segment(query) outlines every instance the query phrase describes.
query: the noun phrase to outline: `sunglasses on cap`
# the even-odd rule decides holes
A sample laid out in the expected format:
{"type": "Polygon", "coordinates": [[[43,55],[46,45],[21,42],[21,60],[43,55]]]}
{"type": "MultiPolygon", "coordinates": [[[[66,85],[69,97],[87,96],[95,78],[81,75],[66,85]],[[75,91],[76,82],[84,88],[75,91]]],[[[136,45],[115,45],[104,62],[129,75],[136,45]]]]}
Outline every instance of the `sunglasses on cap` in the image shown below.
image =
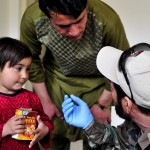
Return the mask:
{"type": "Polygon", "coordinates": [[[123,74],[125,79],[130,91],[131,95],[131,98],[134,102],[134,99],[130,84],[129,80],[127,76],[127,73],[125,67],[126,62],[128,57],[136,57],[142,53],[142,52],[146,51],[150,51],[150,45],[147,43],[140,43],[135,45],[123,52],[119,60],[119,72],[120,70],[123,74]]]}

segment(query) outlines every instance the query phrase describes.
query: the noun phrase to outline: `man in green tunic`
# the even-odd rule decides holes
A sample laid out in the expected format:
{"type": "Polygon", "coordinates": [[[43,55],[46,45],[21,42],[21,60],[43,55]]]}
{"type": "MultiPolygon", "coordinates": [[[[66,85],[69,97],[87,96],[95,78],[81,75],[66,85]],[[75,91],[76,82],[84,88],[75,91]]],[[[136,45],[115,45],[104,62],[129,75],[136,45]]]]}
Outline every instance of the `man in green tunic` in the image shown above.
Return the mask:
{"type": "Polygon", "coordinates": [[[86,150],[91,149],[88,145],[85,137],[80,129],[67,125],[62,118],[61,106],[63,98],[65,94],[74,94],[85,100],[95,117],[103,122],[110,121],[110,110],[108,109],[111,103],[111,93],[109,90],[109,85],[106,78],[98,72],[95,61],[97,54],[102,47],[108,45],[115,47],[119,49],[126,50],[129,46],[123,26],[119,17],[115,11],[103,2],[99,0],[39,0],[39,2],[34,3],[26,9],[21,22],[21,40],[25,42],[30,48],[33,54],[33,60],[30,73],[30,80],[36,93],[37,93],[41,100],[45,112],[51,120],[53,119],[55,127],[52,139],[52,150],[68,150],[70,145],[70,141],[75,141],[83,139],[83,148],[86,150]],[[43,45],[45,47],[46,51],[42,61],[40,57],[43,45]],[[101,113],[101,117],[99,117],[98,113],[101,113]]]}

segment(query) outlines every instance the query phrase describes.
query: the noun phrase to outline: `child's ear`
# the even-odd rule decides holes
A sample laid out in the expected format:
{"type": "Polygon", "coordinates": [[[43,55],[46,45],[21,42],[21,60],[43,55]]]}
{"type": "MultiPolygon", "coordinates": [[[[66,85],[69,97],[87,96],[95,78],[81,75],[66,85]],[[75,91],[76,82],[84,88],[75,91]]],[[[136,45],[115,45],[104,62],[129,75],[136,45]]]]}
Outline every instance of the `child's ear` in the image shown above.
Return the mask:
{"type": "Polygon", "coordinates": [[[132,102],[129,97],[125,96],[122,100],[122,106],[125,113],[129,114],[132,108],[133,103],[132,102]]]}

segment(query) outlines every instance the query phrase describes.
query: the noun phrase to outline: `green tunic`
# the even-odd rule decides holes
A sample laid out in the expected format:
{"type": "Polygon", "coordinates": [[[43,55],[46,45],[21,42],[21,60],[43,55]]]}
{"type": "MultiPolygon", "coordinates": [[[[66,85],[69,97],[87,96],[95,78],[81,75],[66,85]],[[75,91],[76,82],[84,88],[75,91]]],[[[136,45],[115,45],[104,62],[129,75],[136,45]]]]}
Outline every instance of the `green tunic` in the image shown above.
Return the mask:
{"type": "MultiPolygon", "coordinates": [[[[36,83],[45,82],[50,96],[53,101],[61,111],[61,105],[63,100],[64,94],[72,94],[76,95],[85,100],[90,107],[97,102],[104,88],[108,89],[107,79],[102,75],[98,72],[96,65],[96,58],[97,54],[102,47],[107,45],[112,46],[118,48],[122,50],[126,50],[129,46],[123,26],[119,17],[115,11],[103,2],[99,0],[88,0],[88,19],[86,28],[82,38],[80,41],[74,41],[70,39],[64,37],[57,32],[50,23],[48,19],[40,10],[37,2],[28,7],[23,16],[21,24],[21,40],[25,42],[30,48],[33,54],[33,60],[31,69],[30,74],[30,81],[36,83]],[[41,47],[43,44],[46,48],[46,52],[42,62],[39,56],[41,53],[41,47]]],[[[55,127],[54,134],[59,135],[65,136],[71,141],[75,141],[81,139],[83,135],[81,130],[71,126],[67,125],[64,120],[56,119],[54,123],[55,127]]]]}

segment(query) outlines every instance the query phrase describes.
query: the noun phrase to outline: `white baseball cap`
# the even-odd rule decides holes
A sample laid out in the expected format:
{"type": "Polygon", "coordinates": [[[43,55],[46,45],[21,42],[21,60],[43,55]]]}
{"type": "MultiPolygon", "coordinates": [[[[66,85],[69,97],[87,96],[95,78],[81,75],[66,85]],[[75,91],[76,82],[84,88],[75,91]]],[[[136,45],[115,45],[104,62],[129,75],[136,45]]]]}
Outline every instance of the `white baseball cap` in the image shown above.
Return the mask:
{"type": "MultiPolygon", "coordinates": [[[[136,104],[145,108],[150,109],[150,46],[146,48],[144,47],[140,47],[142,48],[141,50],[142,52],[140,54],[132,56],[132,55],[128,57],[125,63],[125,68],[130,85],[134,100],[136,104]]],[[[106,77],[110,80],[119,85],[127,95],[127,96],[131,98],[131,93],[128,85],[122,72],[119,71],[119,64],[118,64],[121,54],[122,56],[123,51],[120,50],[109,46],[105,46],[107,47],[103,47],[98,53],[96,62],[98,70],[106,77]]]]}

